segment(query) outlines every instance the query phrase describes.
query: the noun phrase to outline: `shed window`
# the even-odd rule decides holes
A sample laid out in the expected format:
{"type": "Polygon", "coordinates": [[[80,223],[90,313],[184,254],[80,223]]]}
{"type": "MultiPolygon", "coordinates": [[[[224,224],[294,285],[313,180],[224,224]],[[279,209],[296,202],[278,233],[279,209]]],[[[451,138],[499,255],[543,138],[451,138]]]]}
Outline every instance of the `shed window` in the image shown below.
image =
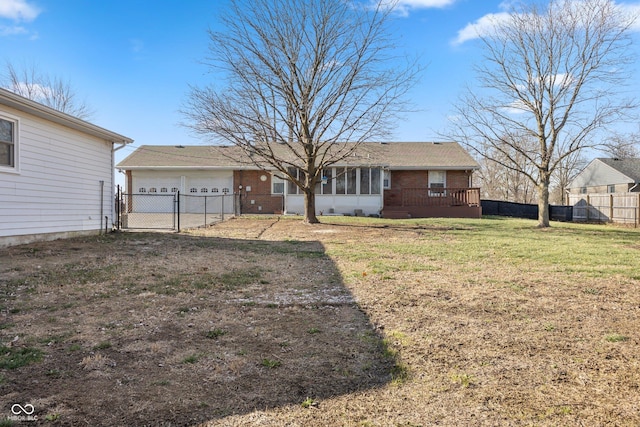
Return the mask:
{"type": "Polygon", "coordinates": [[[208,193],[208,188],[201,188],[200,191],[202,193],[208,193]]]}
{"type": "Polygon", "coordinates": [[[16,150],[16,122],[1,118],[0,119],[0,167],[4,166],[14,168],[16,164],[16,160],[15,156],[16,150]]]}
{"type": "Polygon", "coordinates": [[[138,191],[140,192],[138,193],[146,193],[147,191],[145,187],[140,187],[138,191]]]}
{"type": "Polygon", "coordinates": [[[223,187],[222,192],[226,194],[227,193],[229,193],[229,188],[224,188],[223,187]]]}
{"type": "Polygon", "coordinates": [[[196,193],[198,192],[197,188],[193,187],[191,188],[190,189],[190,193],[196,193]]]}
{"type": "Polygon", "coordinates": [[[219,193],[219,189],[217,188],[212,188],[212,193],[219,193]]]}
{"type": "Polygon", "coordinates": [[[151,187],[149,190],[149,193],[157,193],[157,189],[155,187],[151,187]]]}
{"type": "Polygon", "coordinates": [[[160,190],[161,193],[167,193],[168,191],[169,190],[165,187],[162,187],[160,190]]]}

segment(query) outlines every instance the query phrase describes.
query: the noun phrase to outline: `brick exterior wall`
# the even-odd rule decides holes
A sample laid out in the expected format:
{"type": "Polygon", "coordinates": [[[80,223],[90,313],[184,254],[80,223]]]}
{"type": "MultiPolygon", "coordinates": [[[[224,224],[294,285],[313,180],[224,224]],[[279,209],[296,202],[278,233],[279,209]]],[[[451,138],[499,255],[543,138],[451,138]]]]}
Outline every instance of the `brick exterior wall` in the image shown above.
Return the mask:
{"type": "Polygon", "coordinates": [[[271,195],[271,176],[270,172],[250,170],[238,170],[234,172],[233,182],[234,180],[234,187],[233,191],[240,193],[240,212],[244,214],[268,214],[281,213],[283,209],[283,196],[279,195],[271,195]],[[264,181],[259,179],[263,174],[268,178],[264,181]],[[247,191],[248,186],[251,190],[247,191]]]}

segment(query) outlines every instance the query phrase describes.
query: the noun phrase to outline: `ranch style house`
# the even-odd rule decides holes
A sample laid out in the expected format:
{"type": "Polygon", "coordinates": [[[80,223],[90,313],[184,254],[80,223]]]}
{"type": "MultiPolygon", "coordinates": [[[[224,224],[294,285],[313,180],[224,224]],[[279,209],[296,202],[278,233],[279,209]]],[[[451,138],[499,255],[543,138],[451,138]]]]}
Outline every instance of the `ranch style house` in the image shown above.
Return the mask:
{"type": "MultiPolygon", "coordinates": [[[[316,189],[316,215],[347,215],[380,216],[388,218],[434,217],[481,217],[480,190],[473,187],[472,174],[480,166],[457,142],[369,142],[360,144],[352,155],[323,171],[321,180],[316,189]]],[[[283,177],[277,171],[255,166],[237,146],[177,146],[143,145],[116,166],[126,175],[126,192],[130,194],[163,194],[178,193],[193,196],[208,196],[234,194],[239,196],[239,206],[225,205],[225,213],[302,214],[304,209],[303,195],[295,185],[283,177]]],[[[162,206],[147,205],[143,208],[148,212],[162,212],[162,206]]],[[[180,208],[182,212],[190,212],[186,202],[180,208]]]]}

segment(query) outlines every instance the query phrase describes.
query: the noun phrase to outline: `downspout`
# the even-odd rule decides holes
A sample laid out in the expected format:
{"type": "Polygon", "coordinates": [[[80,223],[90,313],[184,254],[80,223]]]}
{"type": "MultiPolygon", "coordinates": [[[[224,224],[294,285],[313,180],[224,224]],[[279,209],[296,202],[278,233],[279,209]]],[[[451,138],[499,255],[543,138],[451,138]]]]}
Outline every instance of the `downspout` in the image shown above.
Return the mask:
{"type": "MultiPolygon", "coordinates": [[[[100,230],[102,227],[102,219],[104,216],[104,187],[105,181],[103,180],[99,180],[100,186],[100,218],[99,222],[100,226],[100,230]]],[[[105,229],[105,233],[106,235],[106,231],[105,229]]]]}
{"type": "Polygon", "coordinates": [[[629,192],[634,192],[634,189],[640,185],[640,182],[636,182],[638,183],[634,183],[636,184],[627,191],[629,192]]]}

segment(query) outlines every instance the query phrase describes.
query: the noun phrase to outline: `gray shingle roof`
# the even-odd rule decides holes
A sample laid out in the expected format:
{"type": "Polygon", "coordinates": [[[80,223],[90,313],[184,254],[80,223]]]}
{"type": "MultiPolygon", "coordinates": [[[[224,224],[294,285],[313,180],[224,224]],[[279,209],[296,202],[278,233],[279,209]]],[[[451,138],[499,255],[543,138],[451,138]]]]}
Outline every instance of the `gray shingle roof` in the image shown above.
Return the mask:
{"type": "Polygon", "coordinates": [[[635,182],[640,182],[640,159],[624,159],[602,158],[597,159],[632,179],[635,182]]]}
{"type": "MultiPolygon", "coordinates": [[[[353,155],[337,165],[370,165],[385,166],[391,169],[477,169],[479,165],[458,143],[454,142],[433,143],[429,142],[400,142],[376,143],[362,143],[353,155]]],[[[238,147],[208,146],[179,146],[143,145],[116,166],[121,169],[185,168],[222,169],[255,168],[250,165],[247,158],[238,147]]]]}

